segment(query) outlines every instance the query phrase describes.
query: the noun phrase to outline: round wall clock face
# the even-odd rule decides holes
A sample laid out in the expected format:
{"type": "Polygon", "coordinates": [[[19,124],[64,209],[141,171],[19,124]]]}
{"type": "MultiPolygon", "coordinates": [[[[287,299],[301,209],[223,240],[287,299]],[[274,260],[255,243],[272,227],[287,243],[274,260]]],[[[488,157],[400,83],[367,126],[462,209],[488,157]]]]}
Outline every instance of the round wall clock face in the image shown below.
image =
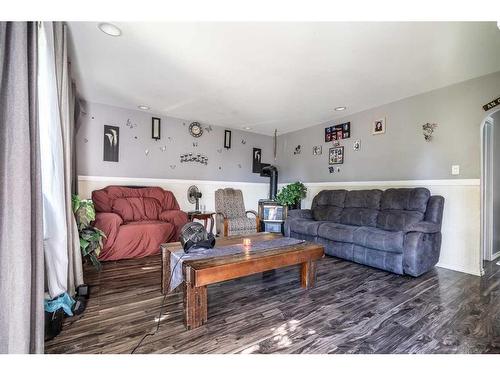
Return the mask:
{"type": "Polygon", "coordinates": [[[203,129],[201,125],[197,122],[192,122],[189,126],[189,130],[190,134],[194,137],[200,137],[203,133],[203,129]]]}

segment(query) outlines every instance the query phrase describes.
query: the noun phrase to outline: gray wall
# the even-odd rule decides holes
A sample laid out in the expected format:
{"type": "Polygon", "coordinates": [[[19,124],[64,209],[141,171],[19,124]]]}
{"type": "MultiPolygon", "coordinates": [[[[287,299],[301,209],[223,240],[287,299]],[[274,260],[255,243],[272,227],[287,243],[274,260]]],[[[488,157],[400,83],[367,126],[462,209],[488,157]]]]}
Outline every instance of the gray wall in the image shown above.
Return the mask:
{"type": "MultiPolygon", "coordinates": [[[[189,179],[248,182],[267,182],[269,178],[264,178],[252,172],[252,147],[262,148],[263,162],[274,161],[272,157],[272,137],[232,129],[232,147],[228,150],[223,148],[224,128],[212,125],[212,131],[204,130],[204,134],[199,138],[194,138],[189,134],[188,127],[193,120],[184,120],[160,116],[143,111],[130,110],[106,105],[86,102],[84,106],[84,112],[76,138],[77,148],[77,171],[79,175],[125,177],[189,179]],[[103,162],[103,129],[104,125],[120,126],[119,162],[103,162]],[[208,156],[208,166],[195,163],[180,163],[180,154],[187,152],[200,153],[208,156]],[[153,116],[161,118],[161,140],[157,141],[151,138],[151,120],[153,116]],[[128,119],[135,126],[131,128],[126,125],[128,119]],[[193,142],[198,142],[198,147],[193,147],[193,142]],[[162,146],[166,146],[166,150],[162,151],[162,146]]],[[[198,120],[205,127],[209,126],[198,120]]]]}
{"type": "Polygon", "coordinates": [[[492,115],[493,120],[493,125],[490,130],[490,133],[492,137],[493,157],[492,175],[493,181],[492,192],[493,190],[493,248],[492,250],[494,254],[500,250],[500,110],[492,115]]]}
{"type": "Polygon", "coordinates": [[[346,181],[436,179],[459,178],[480,178],[480,123],[487,116],[481,106],[500,95],[500,72],[492,74],[412,97],[292,133],[285,134],[279,137],[278,162],[280,169],[280,182],[289,182],[299,180],[306,182],[346,181]],[[324,142],[324,127],[351,121],[351,138],[339,142],[345,147],[344,165],[340,165],[341,173],[330,174],[328,170],[328,150],[333,144],[324,142]],[[387,123],[386,133],[382,135],[372,135],[372,121],[385,115],[387,123]],[[433,141],[429,143],[424,140],[421,126],[428,122],[438,124],[433,141]],[[319,156],[312,156],[312,147],[316,145],[322,145],[323,153],[319,156]],[[460,165],[460,176],[451,176],[451,167],[454,163],[460,165]],[[361,139],[361,151],[353,151],[353,144],[356,139],[361,139]],[[302,149],[301,154],[294,156],[294,148],[300,144],[302,149]]]}

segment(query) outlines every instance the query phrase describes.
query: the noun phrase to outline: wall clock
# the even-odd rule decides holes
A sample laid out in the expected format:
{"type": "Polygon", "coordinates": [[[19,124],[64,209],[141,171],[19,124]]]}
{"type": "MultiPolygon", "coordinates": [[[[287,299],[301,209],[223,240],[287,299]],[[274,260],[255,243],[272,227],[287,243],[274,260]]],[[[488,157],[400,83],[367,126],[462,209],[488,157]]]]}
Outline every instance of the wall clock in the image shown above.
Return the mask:
{"type": "Polygon", "coordinates": [[[203,129],[201,125],[197,122],[192,122],[189,126],[189,130],[190,134],[194,137],[200,137],[203,133],[203,129]]]}

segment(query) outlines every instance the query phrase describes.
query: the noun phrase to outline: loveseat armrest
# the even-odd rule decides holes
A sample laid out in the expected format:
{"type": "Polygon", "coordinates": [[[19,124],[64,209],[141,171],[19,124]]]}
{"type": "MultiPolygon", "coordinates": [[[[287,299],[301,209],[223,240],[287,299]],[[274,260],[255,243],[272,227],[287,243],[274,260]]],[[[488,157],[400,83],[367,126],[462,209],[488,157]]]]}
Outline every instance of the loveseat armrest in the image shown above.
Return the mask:
{"type": "Polygon", "coordinates": [[[167,222],[173,224],[175,228],[175,231],[173,237],[174,241],[178,241],[182,227],[189,221],[188,214],[181,210],[171,209],[173,210],[165,210],[159,214],[159,220],[167,222]]]}
{"type": "Polygon", "coordinates": [[[421,221],[410,225],[406,228],[406,232],[418,232],[430,234],[440,232],[441,228],[441,225],[433,222],[425,221],[421,221]]]}
{"type": "Polygon", "coordinates": [[[245,211],[245,214],[251,213],[257,217],[258,215],[256,211],[254,210],[249,210],[245,211]]]}
{"type": "Polygon", "coordinates": [[[104,248],[111,248],[115,241],[120,227],[124,222],[121,216],[115,213],[109,212],[97,212],[93,224],[93,226],[102,231],[106,236],[104,244],[104,248]]]}
{"type": "Polygon", "coordinates": [[[427,205],[425,214],[424,221],[429,222],[435,223],[441,226],[443,214],[444,206],[444,202],[445,200],[443,196],[434,195],[429,198],[427,205]]]}
{"type": "Polygon", "coordinates": [[[296,218],[309,219],[313,219],[313,214],[311,209],[295,209],[291,210],[288,210],[287,218],[296,218]]]}

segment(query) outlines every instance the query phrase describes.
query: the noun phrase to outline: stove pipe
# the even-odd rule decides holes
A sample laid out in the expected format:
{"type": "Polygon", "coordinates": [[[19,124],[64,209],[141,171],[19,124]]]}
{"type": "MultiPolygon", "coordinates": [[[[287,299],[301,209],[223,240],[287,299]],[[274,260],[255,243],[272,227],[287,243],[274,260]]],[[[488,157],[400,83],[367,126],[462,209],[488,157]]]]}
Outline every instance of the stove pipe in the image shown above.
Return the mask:
{"type": "Polygon", "coordinates": [[[272,165],[267,165],[262,168],[260,175],[264,177],[270,177],[270,184],[269,199],[271,200],[275,200],[277,193],[278,175],[278,171],[276,167],[272,165]]]}

